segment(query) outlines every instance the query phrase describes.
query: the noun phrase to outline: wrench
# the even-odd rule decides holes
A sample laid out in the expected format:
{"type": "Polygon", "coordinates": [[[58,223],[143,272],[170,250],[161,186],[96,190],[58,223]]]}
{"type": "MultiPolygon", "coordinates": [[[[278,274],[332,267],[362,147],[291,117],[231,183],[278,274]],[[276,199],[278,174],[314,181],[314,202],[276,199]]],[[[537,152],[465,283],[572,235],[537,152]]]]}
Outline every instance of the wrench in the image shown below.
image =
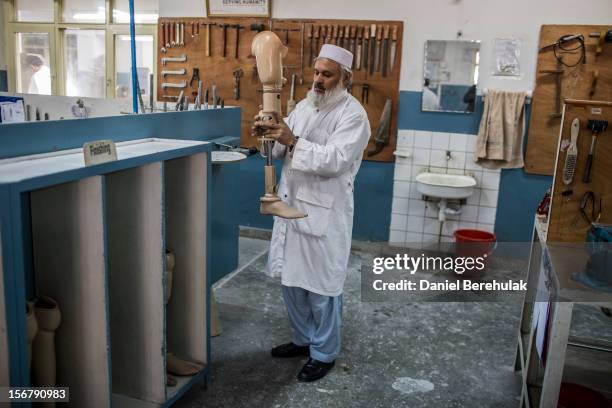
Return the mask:
{"type": "Polygon", "coordinates": [[[179,70],[162,70],[162,72],[161,73],[164,78],[168,75],[184,75],[186,74],[186,70],[187,69],[183,68],[179,70]]]}
{"type": "Polygon", "coordinates": [[[186,88],[186,84],[187,85],[186,81],[183,81],[179,83],[162,83],[161,85],[162,89],[171,88],[186,88]]]}
{"type": "Polygon", "coordinates": [[[187,60],[187,55],[185,54],[183,54],[179,57],[162,57],[162,65],[164,65],[165,66],[167,62],[186,62],[187,60]]]}

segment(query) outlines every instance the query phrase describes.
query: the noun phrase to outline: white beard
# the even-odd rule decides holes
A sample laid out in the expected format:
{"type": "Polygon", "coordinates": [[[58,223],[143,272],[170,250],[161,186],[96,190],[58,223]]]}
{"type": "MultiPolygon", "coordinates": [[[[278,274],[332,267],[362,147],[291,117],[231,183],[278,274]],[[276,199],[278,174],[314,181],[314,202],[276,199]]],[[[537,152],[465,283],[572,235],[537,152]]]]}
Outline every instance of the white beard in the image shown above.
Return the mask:
{"type": "Polygon", "coordinates": [[[326,107],[331,106],[335,104],[341,100],[347,93],[347,91],[344,87],[341,81],[339,81],[338,85],[334,88],[330,90],[326,90],[324,94],[319,94],[314,91],[314,82],[307,95],[307,99],[311,106],[317,109],[322,109],[326,107]]]}

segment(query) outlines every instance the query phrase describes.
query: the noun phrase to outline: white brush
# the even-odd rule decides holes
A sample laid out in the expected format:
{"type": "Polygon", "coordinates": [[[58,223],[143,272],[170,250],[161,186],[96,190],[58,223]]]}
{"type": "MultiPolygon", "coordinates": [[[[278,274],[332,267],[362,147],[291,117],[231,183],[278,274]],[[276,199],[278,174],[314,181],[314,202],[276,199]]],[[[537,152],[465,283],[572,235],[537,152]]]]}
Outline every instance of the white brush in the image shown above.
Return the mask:
{"type": "Polygon", "coordinates": [[[570,144],[567,150],[565,163],[563,175],[563,183],[567,185],[571,184],[573,180],[577,159],[577,140],[579,132],[580,126],[579,118],[575,118],[572,122],[571,129],[571,137],[570,144]]]}

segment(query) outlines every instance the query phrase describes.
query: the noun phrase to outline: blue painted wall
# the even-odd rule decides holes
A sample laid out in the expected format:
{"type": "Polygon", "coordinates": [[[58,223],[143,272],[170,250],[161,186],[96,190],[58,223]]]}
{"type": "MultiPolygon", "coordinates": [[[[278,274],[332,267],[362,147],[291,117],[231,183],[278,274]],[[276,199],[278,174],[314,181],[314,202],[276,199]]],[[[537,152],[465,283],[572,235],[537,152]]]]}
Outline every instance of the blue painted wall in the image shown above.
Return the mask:
{"type": "MultiPolygon", "coordinates": [[[[547,188],[552,184],[552,177],[527,174],[523,169],[514,169],[510,170],[502,170],[495,228],[495,233],[501,242],[517,242],[530,241],[532,232],[534,215],[538,204],[547,188]]],[[[399,120],[398,128],[442,132],[477,134],[484,105],[481,97],[478,97],[474,114],[465,114],[426,112],[421,112],[421,92],[400,91],[399,120]]],[[[531,105],[528,105],[526,123],[529,123],[531,105]]],[[[525,138],[525,144],[528,137],[528,133],[525,138]]]]}

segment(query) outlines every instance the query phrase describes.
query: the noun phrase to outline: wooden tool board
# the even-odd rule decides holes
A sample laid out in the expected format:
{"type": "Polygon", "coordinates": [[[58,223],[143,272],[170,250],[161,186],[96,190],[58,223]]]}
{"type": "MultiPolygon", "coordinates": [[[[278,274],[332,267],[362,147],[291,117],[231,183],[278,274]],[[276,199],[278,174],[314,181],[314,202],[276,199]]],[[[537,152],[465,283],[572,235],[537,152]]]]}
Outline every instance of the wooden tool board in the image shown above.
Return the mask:
{"type": "MultiPolygon", "coordinates": [[[[555,166],[554,180],[547,242],[583,242],[590,224],[583,218],[580,212],[580,206],[584,192],[591,191],[595,194],[596,211],[599,207],[599,202],[601,198],[601,223],[612,223],[612,102],[593,102],[597,105],[587,105],[579,103],[566,103],[565,108],[561,140],[569,140],[572,121],[577,117],[580,121],[580,130],[577,141],[578,155],[573,182],[567,186],[562,182],[566,156],[566,151],[561,149],[561,143],[557,143],[558,155],[555,166]],[[592,139],[592,133],[587,127],[588,119],[608,120],[608,129],[597,136],[596,145],[591,173],[591,180],[588,184],[582,181],[586,162],[592,139]],[[570,196],[563,197],[561,193],[567,190],[574,190],[570,196]],[[602,112],[594,115],[593,112],[602,112]]],[[[591,207],[590,202],[586,209],[589,216],[591,216],[591,207]]]]}
{"type": "MultiPolygon", "coordinates": [[[[600,39],[588,37],[591,32],[603,32],[612,29],[612,26],[580,25],[543,25],[540,30],[539,49],[555,42],[565,35],[583,34],[585,40],[586,52],[586,64],[580,64],[571,68],[563,66],[559,66],[551,47],[538,53],[535,84],[532,100],[532,108],[525,159],[525,172],[534,174],[549,175],[554,175],[556,153],[561,117],[552,118],[550,114],[554,112],[556,107],[556,74],[543,73],[539,71],[548,70],[563,69],[561,92],[562,98],[601,100],[608,100],[612,94],[612,44],[604,42],[601,54],[596,57],[595,52],[600,39]],[[597,70],[599,74],[594,94],[590,95],[591,86],[593,81],[593,73],[597,70]]],[[[566,54],[563,58],[565,62],[571,64],[579,59],[580,53],[566,54]]],[[[565,47],[574,48],[578,42],[571,42],[565,47]]]]}
{"type": "MultiPolygon", "coordinates": [[[[250,135],[254,116],[258,113],[262,100],[261,85],[255,69],[257,60],[250,53],[252,39],[258,32],[250,30],[251,24],[263,24],[265,30],[273,30],[284,43],[288,39],[288,55],[283,59],[284,75],[287,81],[282,94],[282,110],[286,115],[286,104],[290,93],[292,73],[298,75],[294,98],[298,102],[304,98],[312,85],[313,69],[310,60],[310,42],[308,35],[311,26],[316,27],[328,26],[351,27],[369,27],[374,24],[379,27],[388,25],[391,38],[392,27],[398,27],[394,69],[389,68],[387,76],[382,77],[382,62],[379,71],[371,75],[362,68],[358,70],[353,67],[353,80],[352,93],[358,100],[362,101],[362,85],[366,82],[369,86],[368,104],[363,103],[369,118],[372,134],[367,150],[374,148],[374,138],[386,99],[391,97],[392,103],[391,120],[387,143],[381,152],[373,156],[363,155],[365,160],[388,162],[394,161],[393,153],[396,142],[403,25],[401,21],[283,19],[247,18],[184,18],[161,18],[158,22],[158,62],[157,101],[166,101],[172,106],[176,101],[163,96],[178,96],[181,90],[174,88],[162,89],[162,83],[187,81],[187,87],[183,90],[190,103],[194,103],[194,95],[197,91],[197,81],[190,85],[193,69],[197,67],[204,89],[216,84],[218,96],[224,100],[225,105],[240,106],[242,110],[241,143],[242,147],[258,147],[256,139],[250,135]],[[185,24],[183,46],[166,48],[166,53],[161,52],[165,26],[180,22],[185,24]],[[243,72],[240,82],[240,97],[237,101],[234,97],[235,78],[232,73],[240,68],[243,72]],[[162,64],[162,57],[178,57],[184,54],[188,57],[186,62],[162,64]],[[162,70],[175,70],[186,68],[186,74],[162,77],[162,70]],[[211,37],[210,56],[206,56],[207,32],[205,23],[213,23],[210,29],[211,37]],[[226,56],[223,58],[223,33],[222,24],[230,24],[227,29],[226,56]],[[235,58],[236,42],[236,29],[231,26],[241,25],[237,58],[235,58]],[[304,45],[302,74],[300,55],[303,28],[304,45]],[[197,29],[192,29],[199,24],[199,35],[197,29]],[[288,37],[283,30],[288,30],[288,37]]],[[[317,55],[324,42],[319,31],[318,47],[313,39],[313,57],[317,55]]],[[[381,62],[383,53],[381,48],[380,54],[381,62]]],[[[392,46],[389,38],[389,51],[392,46]]],[[[213,99],[210,93],[209,103],[213,99]]]]}

